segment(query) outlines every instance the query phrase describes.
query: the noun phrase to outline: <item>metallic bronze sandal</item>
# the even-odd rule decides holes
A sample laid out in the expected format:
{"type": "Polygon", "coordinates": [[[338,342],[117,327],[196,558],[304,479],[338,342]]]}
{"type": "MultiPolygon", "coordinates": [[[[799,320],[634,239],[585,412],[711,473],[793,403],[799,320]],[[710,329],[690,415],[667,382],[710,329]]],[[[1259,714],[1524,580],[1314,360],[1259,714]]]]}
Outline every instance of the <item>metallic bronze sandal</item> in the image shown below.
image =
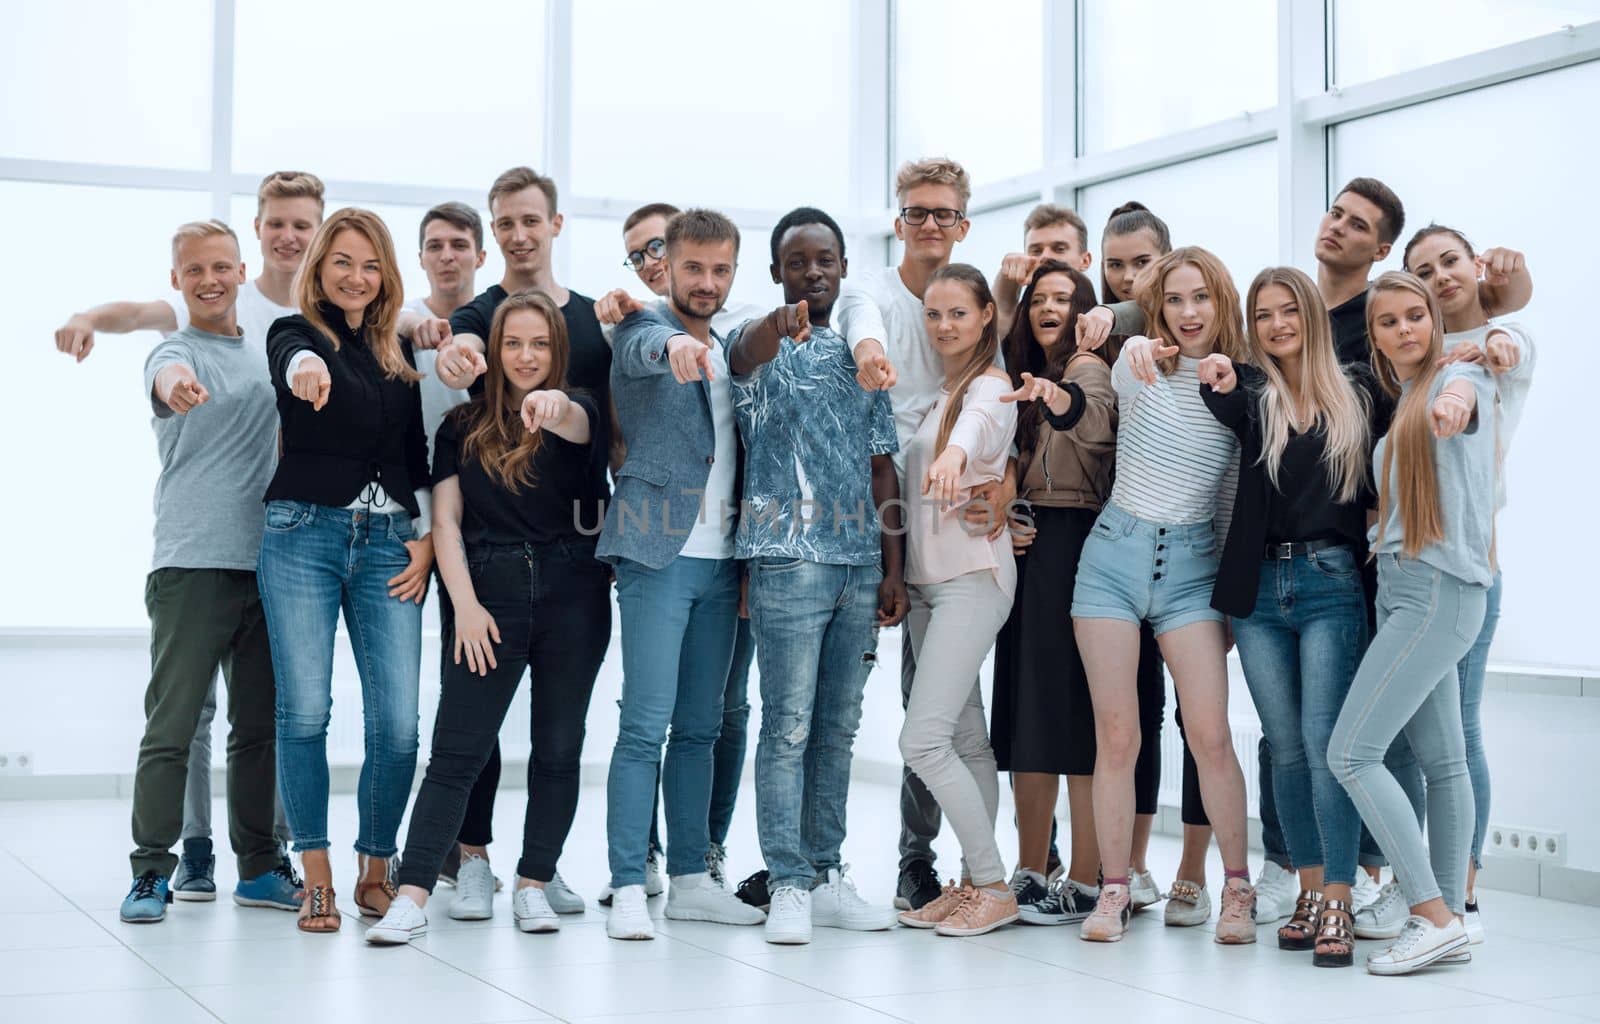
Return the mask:
{"type": "Polygon", "coordinates": [[[1354,957],[1353,912],[1349,902],[1337,899],[1330,899],[1325,902],[1319,921],[1313,958],[1314,965],[1318,967],[1352,967],[1354,957]],[[1341,951],[1325,951],[1323,946],[1337,944],[1344,946],[1341,951]]]}
{"type": "Polygon", "coordinates": [[[1320,917],[1325,900],[1323,893],[1311,890],[1301,890],[1293,914],[1289,921],[1278,930],[1278,945],[1281,950],[1304,951],[1313,949],[1320,917]]]}

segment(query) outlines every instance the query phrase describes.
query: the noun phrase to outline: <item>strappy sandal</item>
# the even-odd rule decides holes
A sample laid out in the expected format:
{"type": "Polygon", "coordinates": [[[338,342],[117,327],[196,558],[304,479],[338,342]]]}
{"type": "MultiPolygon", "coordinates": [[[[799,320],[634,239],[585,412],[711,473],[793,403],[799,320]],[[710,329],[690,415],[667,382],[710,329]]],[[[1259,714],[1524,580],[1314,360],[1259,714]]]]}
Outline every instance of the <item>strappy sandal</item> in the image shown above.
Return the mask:
{"type": "Polygon", "coordinates": [[[1312,950],[1315,944],[1319,920],[1325,900],[1323,893],[1312,890],[1301,890],[1293,914],[1289,921],[1278,930],[1278,946],[1280,950],[1303,951],[1312,950]]]}
{"type": "Polygon", "coordinates": [[[361,915],[381,918],[385,915],[388,905],[398,897],[398,889],[392,880],[388,877],[387,864],[384,878],[380,881],[367,881],[368,868],[381,858],[358,854],[358,870],[354,901],[361,915]],[[369,898],[380,893],[388,899],[381,910],[369,902],[369,898]]]}
{"type": "Polygon", "coordinates": [[[1354,955],[1353,910],[1346,900],[1327,899],[1319,918],[1313,961],[1316,967],[1352,967],[1354,955]],[[1323,949],[1336,944],[1342,946],[1342,950],[1334,951],[1323,949]]]}
{"type": "Polygon", "coordinates": [[[336,933],[343,922],[335,904],[335,893],[332,886],[312,885],[306,887],[304,901],[301,906],[296,925],[301,931],[309,933],[336,933]],[[311,922],[331,920],[335,923],[330,927],[322,927],[311,922]]]}

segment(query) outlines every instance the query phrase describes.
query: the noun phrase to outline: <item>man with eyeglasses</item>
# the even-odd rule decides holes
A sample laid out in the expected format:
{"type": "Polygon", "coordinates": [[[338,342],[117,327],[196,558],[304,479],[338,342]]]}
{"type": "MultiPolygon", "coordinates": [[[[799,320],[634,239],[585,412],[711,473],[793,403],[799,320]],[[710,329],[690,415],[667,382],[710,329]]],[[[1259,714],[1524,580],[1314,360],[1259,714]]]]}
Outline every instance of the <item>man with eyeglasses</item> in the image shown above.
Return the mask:
{"type": "MultiPolygon", "coordinates": [[[[649,203],[632,212],[623,224],[624,265],[635,273],[650,292],[659,299],[666,300],[668,288],[665,259],[666,247],[665,237],[668,221],[680,211],[670,203],[649,203]]],[[[747,320],[765,316],[771,307],[744,303],[724,305],[712,319],[712,328],[723,336],[747,320]]],[[[623,300],[629,297],[625,289],[616,289],[597,300],[595,305],[596,315],[609,338],[610,329],[623,318],[623,300]]]]}
{"type": "MultiPolygon", "coordinates": [[[[848,339],[859,318],[880,315],[884,325],[884,345],[869,339],[851,342],[862,386],[889,390],[899,444],[894,460],[902,494],[915,494],[918,481],[906,481],[905,453],[921,422],[937,401],[944,378],[943,361],[928,341],[924,325],[923,296],[930,276],[950,262],[954,245],[964,239],[971,225],[965,214],[971,191],[970,180],[962,165],[942,157],[906,163],[897,174],[896,185],[899,213],[894,223],[895,236],[904,244],[900,265],[850,278],[832,315],[848,339]]],[[[921,780],[906,767],[902,780],[900,859],[895,905],[902,909],[919,909],[940,894],[932,846],[943,819],[938,804],[921,780]]],[[[901,684],[903,705],[908,701],[916,664],[909,631],[902,629],[901,684]]],[[[988,517],[1004,529],[1004,518],[997,514],[988,517]]]]}

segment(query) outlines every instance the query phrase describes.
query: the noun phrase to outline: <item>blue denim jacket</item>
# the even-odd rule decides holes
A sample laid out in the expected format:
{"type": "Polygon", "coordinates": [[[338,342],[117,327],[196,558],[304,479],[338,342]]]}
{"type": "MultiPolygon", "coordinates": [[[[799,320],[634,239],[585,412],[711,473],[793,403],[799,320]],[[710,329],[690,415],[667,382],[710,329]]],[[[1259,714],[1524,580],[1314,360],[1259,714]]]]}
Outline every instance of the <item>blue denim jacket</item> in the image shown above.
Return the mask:
{"type": "Polygon", "coordinates": [[[625,558],[653,569],[664,568],[678,556],[700,511],[700,503],[714,456],[716,441],[707,382],[680,385],[672,376],[665,346],[672,336],[688,333],[669,307],[650,307],[625,317],[615,330],[611,375],[612,396],[627,449],[625,461],[616,474],[616,483],[595,556],[613,563],[625,558]]]}

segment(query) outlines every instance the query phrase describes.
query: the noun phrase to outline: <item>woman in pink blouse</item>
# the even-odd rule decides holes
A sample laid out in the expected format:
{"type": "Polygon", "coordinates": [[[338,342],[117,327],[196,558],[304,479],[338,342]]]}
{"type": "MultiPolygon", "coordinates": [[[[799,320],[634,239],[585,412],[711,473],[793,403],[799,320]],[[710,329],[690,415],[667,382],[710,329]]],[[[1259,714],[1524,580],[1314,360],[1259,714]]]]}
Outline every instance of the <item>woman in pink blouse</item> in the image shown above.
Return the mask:
{"type": "Polygon", "coordinates": [[[946,384],[907,447],[907,479],[921,481],[921,497],[910,499],[906,578],[912,602],[908,620],[917,666],[899,742],[902,755],[935,797],[961,842],[967,876],[919,910],[901,913],[901,922],[948,935],[979,935],[1018,919],[1018,905],[1008,885],[994,836],[999,782],[977,681],[979,669],[1009,613],[1017,577],[1008,534],[990,540],[986,530],[969,530],[960,514],[974,487],[1001,479],[1016,425],[1016,407],[1000,400],[1011,388],[1010,380],[995,363],[998,341],[993,298],[981,272],[966,264],[952,264],[934,274],[924,295],[925,324],[931,344],[943,360],[946,384]]]}

